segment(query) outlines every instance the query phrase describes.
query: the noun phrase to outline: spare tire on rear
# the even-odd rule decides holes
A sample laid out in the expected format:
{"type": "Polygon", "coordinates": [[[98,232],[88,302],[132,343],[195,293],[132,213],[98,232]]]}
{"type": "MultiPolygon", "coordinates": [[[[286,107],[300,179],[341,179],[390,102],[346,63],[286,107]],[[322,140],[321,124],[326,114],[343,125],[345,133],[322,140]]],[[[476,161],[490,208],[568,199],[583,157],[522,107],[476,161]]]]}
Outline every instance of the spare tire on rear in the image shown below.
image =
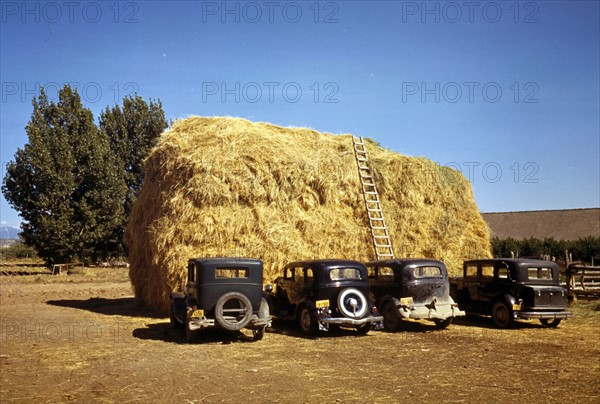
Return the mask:
{"type": "Polygon", "coordinates": [[[232,331],[236,331],[241,329],[248,325],[252,317],[253,308],[251,303],[247,296],[239,292],[230,292],[221,296],[217,301],[215,307],[215,320],[219,326],[226,330],[232,331]]]}

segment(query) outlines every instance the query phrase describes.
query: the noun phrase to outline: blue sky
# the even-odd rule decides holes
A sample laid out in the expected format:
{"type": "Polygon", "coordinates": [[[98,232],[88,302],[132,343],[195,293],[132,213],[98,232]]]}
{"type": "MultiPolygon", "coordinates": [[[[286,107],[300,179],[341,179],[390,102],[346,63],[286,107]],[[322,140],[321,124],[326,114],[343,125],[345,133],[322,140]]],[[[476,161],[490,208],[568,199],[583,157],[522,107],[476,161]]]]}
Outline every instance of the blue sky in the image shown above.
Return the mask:
{"type": "MultiPolygon", "coordinates": [[[[160,99],[170,120],[193,115],[230,115],[287,126],[304,126],[333,133],[351,133],[372,138],[396,152],[427,158],[460,169],[471,180],[476,201],[483,212],[600,207],[600,3],[596,1],[453,2],[371,1],[292,1],[288,2],[194,1],[177,2],[145,1],[37,2],[1,1],[0,78],[2,86],[0,138],[2,168],[28,140],[24,128],[32,114],[31,100],[43,84],[52,99],[61,85],[72,82],[94,114],[134,91],[146,98],[160,99]]],[[[17,226],[21,219],[0,197],[0,222],[17,226]]]]}

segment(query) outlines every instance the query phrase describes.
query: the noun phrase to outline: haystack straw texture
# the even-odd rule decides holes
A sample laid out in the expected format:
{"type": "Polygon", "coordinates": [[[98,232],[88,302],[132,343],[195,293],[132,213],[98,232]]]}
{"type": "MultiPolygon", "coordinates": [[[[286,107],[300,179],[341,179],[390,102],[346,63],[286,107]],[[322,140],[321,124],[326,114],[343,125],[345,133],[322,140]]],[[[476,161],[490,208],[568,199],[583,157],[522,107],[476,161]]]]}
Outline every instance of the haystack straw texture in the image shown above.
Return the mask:
{"type": "MultiPolygon", "coordinates": [[[[332,135],[301,128],[284,128],[265,123],[253,123],[242,119],[191,117],[177,122],[165,133],[146,161],[146,174],[141,194],[133,210],[125,238],[129,249],[130,277],[137,299],[162,312],[167,312],[170,291],[184,288],[187,258],[210,256],[245,256],[262,258],[265,263],[265,282],[270,282],[279,274],[283,265],[293,260],[320,258],[341,258],[368,260],[375,258],[354,155],[351,135],[332,135]]],[[[463,259],[489,256],[488,230],[474,202],[470,184],[459,172],[426,159],[403,156],[380,147],[367,139],[367,149],[395,252],[397,257],[429,257],[444,260],[452,273],[458,274],[463,259]]]]}

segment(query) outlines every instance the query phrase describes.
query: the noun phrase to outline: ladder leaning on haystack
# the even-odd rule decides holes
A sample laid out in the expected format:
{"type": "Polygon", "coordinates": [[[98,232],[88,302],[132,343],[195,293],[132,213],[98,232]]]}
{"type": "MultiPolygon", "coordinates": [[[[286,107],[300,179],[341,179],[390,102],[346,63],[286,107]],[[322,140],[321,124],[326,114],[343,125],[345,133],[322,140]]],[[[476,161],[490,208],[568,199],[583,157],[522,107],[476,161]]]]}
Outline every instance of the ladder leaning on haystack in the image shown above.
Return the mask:
{"type": "Polygon", "coordinates": [[[394,254],[387,227],[385,221],[379,196],[375,183],[375,178],[369,166],[369,161],[365,143],[363,137],[357,137],[352,135],[353,147],[363,194],[367,214],[371,231],[373,244],[377,260],[384,259],[394,259],[394,254]]]}

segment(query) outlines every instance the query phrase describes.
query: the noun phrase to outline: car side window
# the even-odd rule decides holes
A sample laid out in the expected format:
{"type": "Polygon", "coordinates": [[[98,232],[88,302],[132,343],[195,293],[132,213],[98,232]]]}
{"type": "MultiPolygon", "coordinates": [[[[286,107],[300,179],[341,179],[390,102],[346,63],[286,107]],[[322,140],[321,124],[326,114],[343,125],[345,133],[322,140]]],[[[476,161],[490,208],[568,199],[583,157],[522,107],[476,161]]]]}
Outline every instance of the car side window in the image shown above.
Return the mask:
{"type": "Polygon", "coordinates": [[[312,283],[314,278],[313,277],[313,272],[311,268],[305,268],[304,271],[304,279],[305,283],[312,283]]]}
{"type": "Polygon", "coordinates": [[[477,266],[467,266],[466,269],[465,276],[470,277],[476,277],[477,275],[477,270],[478,270],[477,266]]]}
{"type": "Polygon", "coordinates": [[[294,279],[294,268],[286,268],[284,274],[284,279],[289,280],[294,279]]]}
{"type": "Polygon", "coordinates": [[[379,270],[379,279],[381,280],[388,281],[392,281],[394,277],[394,273],[392,268],[388,267],[380,267],[379,270]]]}
{"type": "Polygon", "coordinates": [[[498,272],[497,270],[498,275],[498,279],[503,280],[508,280],[509,278],[509,269],[505,267],[498,268],[498,272]]]}
{"type": "Polygon", "coordinates": [[[367,267],[368,279],[377,279],[377,275],[378,269],[377,267],[367,267]]]}
{"type": "Polygon", "coordinates": [[[492,265],[482,265],[481,270],[481,277],[484,278],[493,278],[494,274],[494,266],[492,265]]]}
{"type": "Polygon", "coordinates": [[[304,281],[304,270],[303,272],[300,268],[296,268],[294,271],[293,280],[296,282],[303,283],[304,281]]]}

